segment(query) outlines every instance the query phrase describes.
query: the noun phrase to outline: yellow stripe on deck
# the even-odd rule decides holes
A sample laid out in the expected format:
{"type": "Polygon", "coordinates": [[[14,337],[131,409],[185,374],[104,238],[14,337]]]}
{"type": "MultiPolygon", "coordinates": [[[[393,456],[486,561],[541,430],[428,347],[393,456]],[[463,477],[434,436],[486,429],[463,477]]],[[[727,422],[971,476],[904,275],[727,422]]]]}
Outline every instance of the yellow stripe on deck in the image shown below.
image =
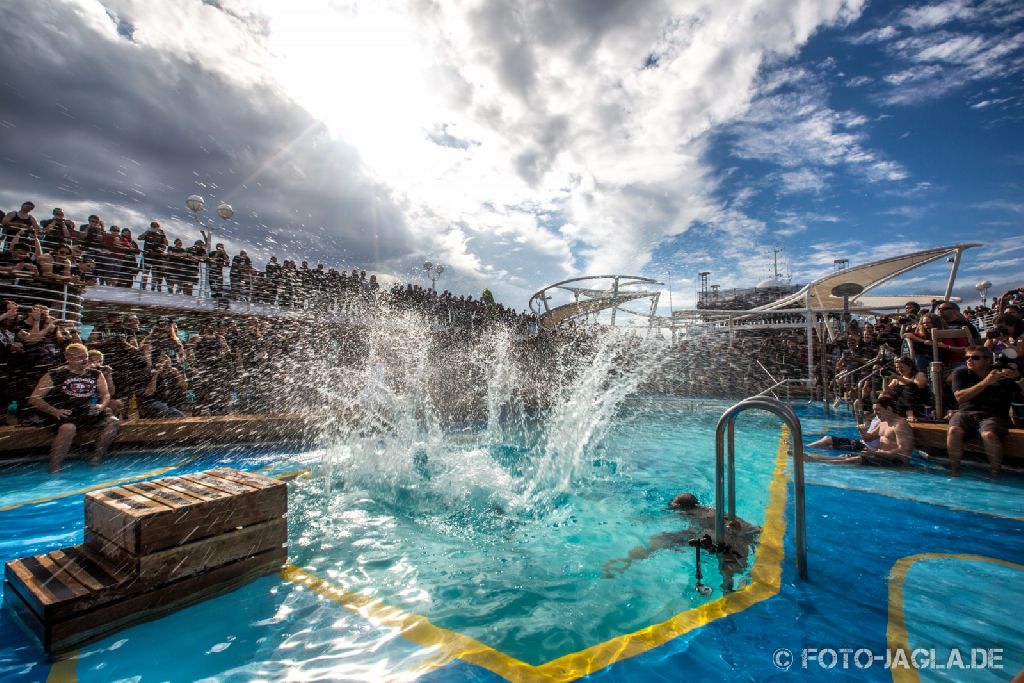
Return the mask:
{"type": "Polygon", "coordinates": [[[1,512],[25,506],[39,504],[77,495],[83,495],[89,492],[162,475],[173,470],[184,466],[195,460],[197,456],[191,456],[174,464],[140,474],[106,481],[80,489],[12,504],[0,508],[1,512]]]}
{"type": "Polygon", "coordinates": [[[785,513],[788,478],[786,474],[790,431],[784,426],[780,434],[765,520],[751,573],[751,584],[708,603],[681,613],[665,621],[536,666],[521,661],[460,633],[436,626],[425,617],[409,613],[361,593],[348,591],[294,565],[290,565],[280,573],[283,578],[300,584],[374,623],[399,629],[401,636],[414,643],[437,650],[435,654],[415,671],[421,673],[438,668],[456,659],[482,667],[510,681],[571,681],[662,645],[677,637],[775,596],[781,589],[782,563],[784,559],[785,513]]]}

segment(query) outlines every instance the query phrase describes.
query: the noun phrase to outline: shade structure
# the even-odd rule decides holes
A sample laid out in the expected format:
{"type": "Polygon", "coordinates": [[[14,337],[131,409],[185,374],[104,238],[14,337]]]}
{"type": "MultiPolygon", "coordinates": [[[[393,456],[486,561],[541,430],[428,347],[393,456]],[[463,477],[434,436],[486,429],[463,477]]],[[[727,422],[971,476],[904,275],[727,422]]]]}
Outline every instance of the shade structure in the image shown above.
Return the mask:
{"type": "Polygon", "coordinates": [[[766,311],[786,308],[795,304],[815,310],[843,310],[843,297],[832,295],[832,290],[838,286],[846,284],[856,284],[863,288],[861,294],[851,300],[851,305],[859,305],[858,300],[871,291],[898,276],[925,265],[970,248],[981,246],[981,243],[964,243],[908,253],[855,266],[831,273],[810,283],[799,291],[762,306],[750,309],[756,311],[766,311]]]}

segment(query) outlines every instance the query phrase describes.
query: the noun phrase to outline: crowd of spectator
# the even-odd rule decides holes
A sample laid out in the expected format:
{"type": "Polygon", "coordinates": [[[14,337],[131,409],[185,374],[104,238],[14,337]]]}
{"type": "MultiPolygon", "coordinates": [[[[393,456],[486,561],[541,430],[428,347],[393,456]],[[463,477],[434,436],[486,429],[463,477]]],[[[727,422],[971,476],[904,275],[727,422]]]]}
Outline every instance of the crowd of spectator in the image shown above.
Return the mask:
{"type": "Polygon", "coordinates": [[[221,242],[208,251],[206,240],[196,240],[188,247],[181,238],[170,238],[156,220],[135,239],[130,228],[106,227],[100,215],[90,215],[83,227],[66,217],[62,208],[53,208],[51,217],[39,223],[33,214],[35,204],[26,201],[18,210],[6,213],[2,220],[3,238],[0,247],[0,296],[16,297],[17,291],[6,281],[17,279],[24,289],[26,282],[51,295],[51,308],[68,290],[77,295],[87,286],[132,287],[182,296],[207,295],[222,302],[237,301],[303,310],[312,314],[339,314],[370,313],[377,305],[419,309],[439,323],[472,326],[498,320],[513,325],[526,332],[532,317],[494,302],[411,284],[381,285],[376,275],[354,269],[348,271],[303,261],[271,257],[263,270],[257,269],[245,249],[232,256],[221,242]]]}
{"type": "MultiPolygon", "coordinates": [[[[914,301],[906,302],[900,315],[878,316],[873,320],[849,320],[843,336],[827,346],[838,406],[842,400],[867,410],[880,396],[893,403],[897,420],[948,422],[946,445],[954,477],[959,474],[965,439],[980,435],[994,479],[1000,476],[1007,435],[1012,425],[1024,426],[1024,400],[1020,362],[1024,362],[1024,289],[1014,289],[993,300],[993,307],[977,307],[969,313],[953,301],[933,300],[927,308],[914,301]]],[[[875,433],[870,426],[862,425],[868,433],[875,433]]]]}
{"type": "MultiPolygon", "coordinates": [[[[231,412],[281,414],[312,407],[320,394],[306,385],[310,364],[328,355],[356,365],[365,351],[357,326],[321,316],[330,313],[373,315],[376,310],[413,311],[439,328],[480,333],[498,326],[526,338],[537,326],[531,317],[494,303],[488,291],[479,300],[410,284],[381,285],[375,275],[271,257],[264,270],[257,270],[244,250],[231,257],[221,243],[208,252],[204,239],[186,247],[181,239],[170,240],[156,220],[135,240],[130,229],[106,225],[94,214],[81,229],[58,208],[39,224],[28,201],[18,210],[4,214],[0,267],[0,405],[8,405],[8,423],[43,421],[67,436],[69,419],[86,425],[99,415],[111,418],[174,418],[189,415],[221,415],[231,412]],[[38,291],[56,293],[93,286],[132,287],[192,297],[203,287],[212,299],[234,300],[307,311],[308,315],[291,318],[219,318],[182,331],[170,316],[148,322],[145,332],[136,314],[113,314],[82,340],[76,321],[52,312],[45,297],[17,300],[26,280],[38,291]],[[59,380],[88,393],[49,403],[46,395],[61,395],[59,380]]],[[[957,474],[964,439],[979,432],[997,477],[1013,404],[1022,403],[1018,359],[1024,352],[1024,288],[994,298],[992,306],[961,309],[954,301],[934,300],[926,307],[908,301],[900,314],[841,321],[842,335],[826,344],[824,373],[838,398],[867,409],[883,395],[901,420],[949,420],[948,448],[957,474]],[[941,400],[937,404],[932,376],[941,363],[941,400]]],[[[804,330],[761,327],[682,341],[667,366],[650,381],[660,390],[690,396],[744,396],[762,391],[769,381],[800,377],[809,359],[804,330]]],[[[803,313],[782,311],[769,323],[792,324],[802,321],[803,313]]]]}

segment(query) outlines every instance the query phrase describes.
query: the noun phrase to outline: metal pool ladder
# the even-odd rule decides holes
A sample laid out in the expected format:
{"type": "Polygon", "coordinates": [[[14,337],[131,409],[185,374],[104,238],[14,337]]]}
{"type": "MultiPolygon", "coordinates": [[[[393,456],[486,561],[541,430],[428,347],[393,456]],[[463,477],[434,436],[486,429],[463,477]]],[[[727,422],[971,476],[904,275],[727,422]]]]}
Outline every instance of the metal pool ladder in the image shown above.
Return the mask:
{"type": "Polygon", "coordinates": [[[715,543],[725,543],[725,494],[726,478],[728,485],[728,515],[730,519],[735,519],[735,418],[741,413],[749,409],[761,409],[772,413],[783,419],[790,429],[790,441],[793,452],[795,533],[797,552],[797,570],[802,579],[807,579],[805,507],[803,463],[802,433],[800,420],[790,406],[777,399],[764,396],[756,396],[745,399],[726,410],[721,417],[716,428],[715,521],[715,543]],[[727,430],[728,460],[724,455],[727,430]]]}

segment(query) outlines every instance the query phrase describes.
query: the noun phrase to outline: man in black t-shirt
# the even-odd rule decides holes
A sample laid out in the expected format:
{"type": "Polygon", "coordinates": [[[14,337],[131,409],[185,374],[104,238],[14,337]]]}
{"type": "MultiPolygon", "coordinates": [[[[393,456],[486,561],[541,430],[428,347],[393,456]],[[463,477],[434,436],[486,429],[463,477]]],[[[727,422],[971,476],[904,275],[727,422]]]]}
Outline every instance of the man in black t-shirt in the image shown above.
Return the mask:
{"type": "Polygon", "coordinates": [[[1009,413],[1010,405],[1021,395],[1016,380],[1020,375],[1015,363],[1008,361],[1001,367],[994,368],[991,350],[981,345],[971,345],[966,350],[966,367],[955,370],[951,377],[953,393],[958,403],[958,409],[951,417],[947,434],[947,447],[951,463],[951,476],[959,476],[960,462],[963,452],[963,440],[979,432],[991,467],[992,479],[1000,477],[1003,449],[1002,440],[1007,436],[1010,425],[1009,413]]]}
{"type": "Polygon", "coordinates": [[[90,464],[97,465],[116,435],[119,427],[118,420],[107,413],[110,397],[104,376],[97,370],[88,366],[88,351],[84,345],[75,343],[69,345],[64,351],[67,364],[50,370],[40,378],[29,399],[33,407],[49,416],[55,433],[51,448],[49,465],[51,473],[59,471],[79,428],[99,428],[101,432],[96,442],[90,464]]]}

